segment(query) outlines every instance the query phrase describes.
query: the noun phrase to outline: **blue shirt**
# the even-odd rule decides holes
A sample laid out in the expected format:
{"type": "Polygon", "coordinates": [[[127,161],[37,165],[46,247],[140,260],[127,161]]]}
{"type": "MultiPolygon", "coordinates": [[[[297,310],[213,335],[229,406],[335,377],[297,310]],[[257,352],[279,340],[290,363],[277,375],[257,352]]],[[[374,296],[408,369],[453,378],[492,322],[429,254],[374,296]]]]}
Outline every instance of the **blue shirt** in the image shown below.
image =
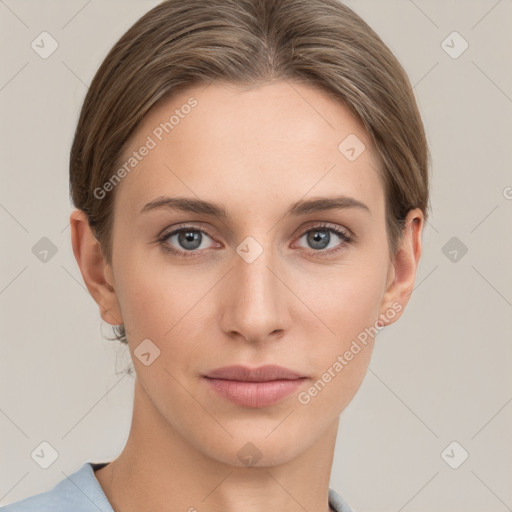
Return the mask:
{"type": "MultiPolygon", "coordinates": [[[[77,471],[61,481],[48,491],[34,495],[19,501],[0,508],[1,512],[114,512],[93,471],[106,465],[108,463],[93,463],[87,462],[77,471]]],[[[329,505],[337,512],[353,512],[349,506],[333,489],[329,489],[329,505]]]]}

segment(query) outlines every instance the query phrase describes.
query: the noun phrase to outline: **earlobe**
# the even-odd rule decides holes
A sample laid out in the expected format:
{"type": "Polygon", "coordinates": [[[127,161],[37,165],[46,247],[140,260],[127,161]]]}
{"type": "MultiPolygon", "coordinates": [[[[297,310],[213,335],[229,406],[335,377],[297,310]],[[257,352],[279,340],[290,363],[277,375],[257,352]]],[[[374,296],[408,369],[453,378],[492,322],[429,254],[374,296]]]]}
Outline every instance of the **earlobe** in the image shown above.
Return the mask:
{"type": "Polygon", "coordinates": [[[122,323],[122,319],[113,281],[113,277],[110,266],[105,259],[100,244],[94,235],[90,227],[87,216],[82,210],[77,209],[72,212],[70,217],[71,235],[73,252],[86,286],[89,292],[99,307],[101,316],[104,321],[112,325],[118,325],[122,323]]]}
{"type": "Polygon", "coordinates": [[[388,325],[396,321],[401,315],[411,296],[413,290],[422,250],[422,242],[421,238],[422,234],[424,219],[423,212],[417,208],[410,211],[407,216],[404,227],[403,236],[398,250],[391,264],[386,290],[383,297],[379,319],[380,326],[388,325]],[[388,316],[388,314],[392,309],[394,314],[388,316]]]}

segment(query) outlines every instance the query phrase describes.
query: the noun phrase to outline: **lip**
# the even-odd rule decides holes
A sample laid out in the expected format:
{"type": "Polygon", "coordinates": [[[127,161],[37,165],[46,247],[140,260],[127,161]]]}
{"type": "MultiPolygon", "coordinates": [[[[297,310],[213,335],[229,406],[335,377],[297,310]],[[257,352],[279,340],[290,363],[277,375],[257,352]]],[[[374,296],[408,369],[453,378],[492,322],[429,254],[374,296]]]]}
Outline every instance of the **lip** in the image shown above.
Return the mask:
{"type": "Polygon", "coordinates": [[[275,404],[301,387],[308,378],[300,373],[275,365],[267,365],[256,368],[251,368],[239,365],[217,368],[202,376],[207,384],[218,394],[238,405],[253,408],[266,407],[275,404]]]}
{"type": "Polygon", "coordinates": [[[208,372],[204,376],[208,378],[252,382],[262,382],[278,380],[287,380],[304,378],[304,375],[283,367],[275,365],[266,365],[255,368],[251,368],[241,365],[233,365],[219,368],[208,372]]]}

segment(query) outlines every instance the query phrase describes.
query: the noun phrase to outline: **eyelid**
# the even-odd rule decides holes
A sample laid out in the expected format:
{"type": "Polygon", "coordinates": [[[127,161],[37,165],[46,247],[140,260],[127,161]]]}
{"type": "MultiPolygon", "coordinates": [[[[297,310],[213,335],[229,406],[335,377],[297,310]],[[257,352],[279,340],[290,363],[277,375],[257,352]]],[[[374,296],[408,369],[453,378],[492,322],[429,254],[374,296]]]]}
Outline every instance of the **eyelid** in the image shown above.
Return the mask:
{"type": "Polygon", "coordinates": [[[303,237],[307,235],[308,233],[316,231],[327,231],[336,234],[341,239],[341,243],[334,248],[326,250],[316,250],[303,247],[298,247],[298,251],[304,251],[308,254],[312,254],[320,258],[327,258],[336,256],[339,251],[345,250],[356,243],[356,237],[351,230],[339,225],[321,221],[312,221],[313,225],[301,229],[302,234],[295,239],[293,245],[303,237]]]}
{"type": "MultiPolygon", "coordinates": [[[[198,222],[198,225],[192,225],[193,221],[182,223],[166,228],[158,235],[158,239],[165,239],[175,232],[184,229],[196,230],[207,234],[209,237],[214,238],[209,229],[205,223],[198,222]]],[[[336,231],[341,231],[348,237],[346,238],[356,239],[355,234],[349,229],[344,226],[342,226],[328,222],[322,221],[309,221],[305,227],[303,226],[300,228],[301,234],[299,238],[305,234],[310,230],[324,228],[331,228],[336,231]]]]}
{"type": "Polygon", "coordinates": [[[211,238],[213,238],[212,234],[209,232],[209,228],[205,227],[201,222],[199,225],[194,225],[190,222],[183,223],[177,224],[170,227],[165,228],[158,236],[159,240],[167,238],[173,234],[178,231],[189,229],[207,234],[211,238]]]}
{"type": "Polygon", "coordinates": [[[352,240],[356,238],[355,234],[351,230],[344,226],[324,221],[311,221],[307,223],[306,227],[301,227],[302,236],[308,232],[312,230],[319,229],[331,229],[343,233],[347,238],[352,240]]]}
{"type": "MultiPolygon", "coordinates": [[[[168,238],[180,232],[188,230],[192,231],[196,231],[206,235],[215,241],[215,237],[206,228],[193,225],[189,223],[184,223],[182,224],[175,225],[169,228],[164,229],[160,235],[158,235],[157,241],[164,243],[168,238]]],[[[192,253],[195,251],[183,251],[186,252],[192,253]]],[[[220,243],[216,241],[217,245],[220,243]]],[[[176,251],[180,251],[177,248],[176,251]]]]}
{"type": "MultiPolygon", "coordinates": [[[[295,238],[294,244],[299,240],[310,232],[316,230],[323,230],[333,232],[341,239],[342,243],[334,249],[324,250],[315,250],[302,247],[298,249],[309,253],[318,254],[319,258],[323,256],[327,257],[343,249],[347,246],[356,242],[357,238],[351,230],[343,226],[322,221],[310,221],[306,227],[302,227],[299,236],[295,238]]],[[[214,235],[210,234],[209,229],[204,228],[201,222],[199,226],[193,225],[189,222],[175,225],[164,229],[157,239],[157,240],[167,252],[180,256],[190,257],[199,256],[205,252],[205,250],[185,251],[174,247],[166,243],[167,239],[182,231],[190,230],[199,232],[206,235],[215,241],[214,235]]],[[[216,242],[218,248],[220,243],[216,242]]]]}

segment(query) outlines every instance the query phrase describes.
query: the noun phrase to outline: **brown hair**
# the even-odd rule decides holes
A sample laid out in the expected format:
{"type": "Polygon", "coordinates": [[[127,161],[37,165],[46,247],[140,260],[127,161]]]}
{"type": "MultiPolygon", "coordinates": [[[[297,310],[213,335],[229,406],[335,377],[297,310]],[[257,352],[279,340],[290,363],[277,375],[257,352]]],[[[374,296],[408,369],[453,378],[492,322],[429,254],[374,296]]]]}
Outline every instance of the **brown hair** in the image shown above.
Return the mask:
{"type": "MultiPolygon", "coordinates": [[[[337,0],[166,0],[145,14],[124,34],[107,55],[93,79],[82,108],[70,154],[70,194],[75,207],[84,211],[109,264],[112,256],[111,236],[115,190],[98,199],[94,191],[104,186],[117,169],[125,145],[143,117],[159,100],[178,90],[198,83],[225,82],[242,85],[253,85],[281,79],[310,84],[339,99],[363,123],[377,150],[386,197],[386,222],[390,254],[396,253],[408,211],[418,206],[427,218],[429,192],[429,151],[421,118],[409,80],[402,66],[376,33],[353,11],[337,0]]],[[[119,339],[125,340],[123,327],[119,339]]]]}

